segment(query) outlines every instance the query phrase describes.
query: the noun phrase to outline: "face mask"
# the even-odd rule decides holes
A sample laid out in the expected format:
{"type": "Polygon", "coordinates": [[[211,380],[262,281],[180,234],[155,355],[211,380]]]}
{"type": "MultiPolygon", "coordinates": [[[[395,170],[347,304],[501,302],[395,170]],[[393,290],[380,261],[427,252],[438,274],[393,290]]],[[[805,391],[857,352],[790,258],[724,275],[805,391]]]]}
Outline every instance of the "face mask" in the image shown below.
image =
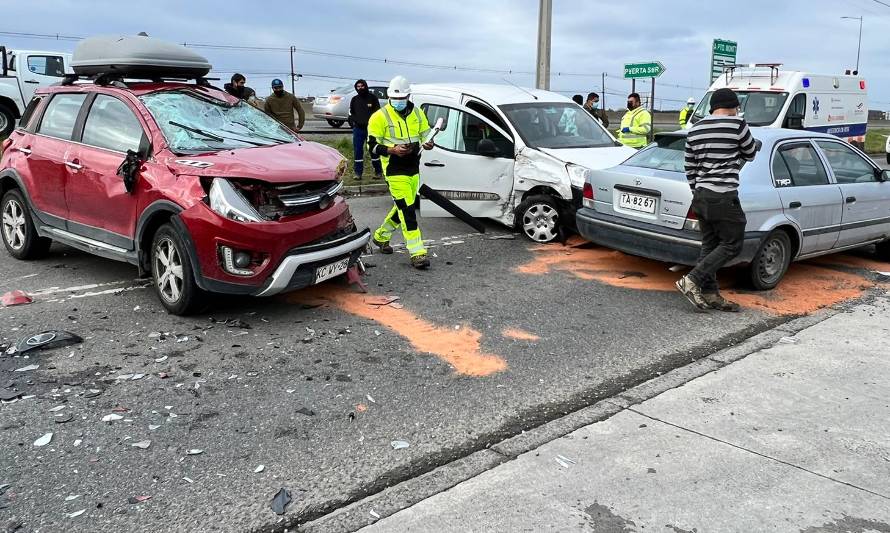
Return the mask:
{"type": "Polygon", "coordinates": [[[406,109],[408,103],[407,99],[390,99],[390,105],[397,111],[402,111],[406,109]]]}
{"type": "Polygon", "coordinates": [[[599,105],[599,102],[592,102],[591,107],[593,109],[598,109],[599,105]]]}
{"type": "Polygon", "coordinates": [[[632,110],[636,107],[633,101],[628,101],[627,104],[627,108],[628,110],[632,110]]]}

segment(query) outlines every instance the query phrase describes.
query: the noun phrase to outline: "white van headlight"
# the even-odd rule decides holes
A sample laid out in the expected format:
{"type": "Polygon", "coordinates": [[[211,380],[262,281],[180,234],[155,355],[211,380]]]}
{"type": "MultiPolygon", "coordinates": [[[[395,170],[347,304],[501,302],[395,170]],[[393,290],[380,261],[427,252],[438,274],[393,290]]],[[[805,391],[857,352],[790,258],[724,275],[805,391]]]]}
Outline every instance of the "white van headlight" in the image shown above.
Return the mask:
{"type": "Polygon", "coordinates": [[[570,163],[566,165],[566,168],[572,185],[578,187],[583,187],[583,185],[588,179],[591,173],[590,169],[582,166],[570,163]]]}
{"type": "Polygon", "coordinates": [[[209,193],[210,208],[217,213],[226,218],[240,222],[263,222],[262,217],[256,210],[232,184],[229,180],[222,178],[215,178],[212,183],[209,193]]]}

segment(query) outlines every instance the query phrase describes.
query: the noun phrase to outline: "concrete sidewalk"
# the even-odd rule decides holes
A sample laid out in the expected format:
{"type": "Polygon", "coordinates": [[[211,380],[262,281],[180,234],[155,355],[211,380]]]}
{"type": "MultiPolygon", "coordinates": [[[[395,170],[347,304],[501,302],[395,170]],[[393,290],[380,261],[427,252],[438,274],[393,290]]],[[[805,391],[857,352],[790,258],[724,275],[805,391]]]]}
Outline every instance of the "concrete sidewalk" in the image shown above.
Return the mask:
{"type": "Polygon", "coordinates": [[[890,301],[881,298],[832,317],[745,358],[636,405],[619,399],[621,411],[604,421],[591,424],[364,528],[363,532],[529,531],[666,532],[890,532],[890,301]]]}

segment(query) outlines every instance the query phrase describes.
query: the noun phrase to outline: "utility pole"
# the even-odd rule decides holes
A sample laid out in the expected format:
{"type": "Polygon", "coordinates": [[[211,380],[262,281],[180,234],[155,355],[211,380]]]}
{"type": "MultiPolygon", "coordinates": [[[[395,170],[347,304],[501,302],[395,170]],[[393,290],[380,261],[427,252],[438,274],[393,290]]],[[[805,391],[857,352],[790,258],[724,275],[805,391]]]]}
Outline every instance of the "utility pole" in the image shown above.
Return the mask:
{"type": "Polygon", "coordinates": [[[295,85],[296,75],[294,69],[294,54],[296,50],[296,47],[292,45],[290,48],[290,67],[291,89],[291,94],[295,95],[295,85]]]}
{"type": "Polygon", "coordinates": [[[552,17],[552,0],[540,0],[539,15],[537,52],[536,88],[545,90],[549,90],[550,86],[551,35],[552,17]]]}
{"type": "Polygon", "coordinates": [[[652,122],[652,126],[649,133],[649,142],[653,142],[654,138],[655,109],[655,91],[656,79],[654,76],[651,80],[650,110],[650,114],[652,122]]]}
{"type": "Polygon", "coordinates": [[[858,75],[859,69],[861,46],[862,31],[863,17],[861,16],[857,17],[843,16],[842,19],[859,20],[859,32],[857,52],[856,67],[855,74],[858,75]]]}
{"type": "Polygon", "coordinates": [[[606,88],[605,84],[606,72],[602,73],[602,88],[601,100],[602,107],[601,107],[604,111],[606,108],[606,88]]]}

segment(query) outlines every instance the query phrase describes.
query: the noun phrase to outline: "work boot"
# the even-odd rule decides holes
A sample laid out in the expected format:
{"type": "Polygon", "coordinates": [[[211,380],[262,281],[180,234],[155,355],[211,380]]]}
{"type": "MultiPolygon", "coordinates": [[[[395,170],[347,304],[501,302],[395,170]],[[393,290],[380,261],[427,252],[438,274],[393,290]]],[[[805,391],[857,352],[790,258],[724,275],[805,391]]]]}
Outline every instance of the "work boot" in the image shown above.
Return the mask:
{"type": "Polygon", "coordinates": [[[424,270],[429,268],[431,264],[426,254],[422,254],[415,256],[411,257],[411,263],[413,267],[420,270],[424,270]]]}
{"type": "Polygon", "coordinates": [[[378,180],[383,179],[383,174],[380,172],[376,172],[373,179],[378,180]]]}
{"type": "Polygon", "coordinates": [[[692,305],[699,311],[709,310],[710,306],[703,296],[700,287],[687,275],[678,280],[675,284],[677,288],[692,305]]]}
{"type": "Polygon", "coordinates": [[[711,309],[728,312],[739,312],[740,308],[739,304],[726,300],[723,296],[718,293],[703,293],[702,296],[705,301],[711,309]]]}
{"type": "Polygon", "coordinates": [[[387,240],[387,242],[379,241],[375,238],[371,240],[373,240],[374,245],[378,247],[380,253],[388,255],[395,252],[387,240]]]}
{"type": "Polygon", "coordinates": [[[357,174],[353,176],[353,180],[356,181],[362,181],[362,175],[357,174]]]}

